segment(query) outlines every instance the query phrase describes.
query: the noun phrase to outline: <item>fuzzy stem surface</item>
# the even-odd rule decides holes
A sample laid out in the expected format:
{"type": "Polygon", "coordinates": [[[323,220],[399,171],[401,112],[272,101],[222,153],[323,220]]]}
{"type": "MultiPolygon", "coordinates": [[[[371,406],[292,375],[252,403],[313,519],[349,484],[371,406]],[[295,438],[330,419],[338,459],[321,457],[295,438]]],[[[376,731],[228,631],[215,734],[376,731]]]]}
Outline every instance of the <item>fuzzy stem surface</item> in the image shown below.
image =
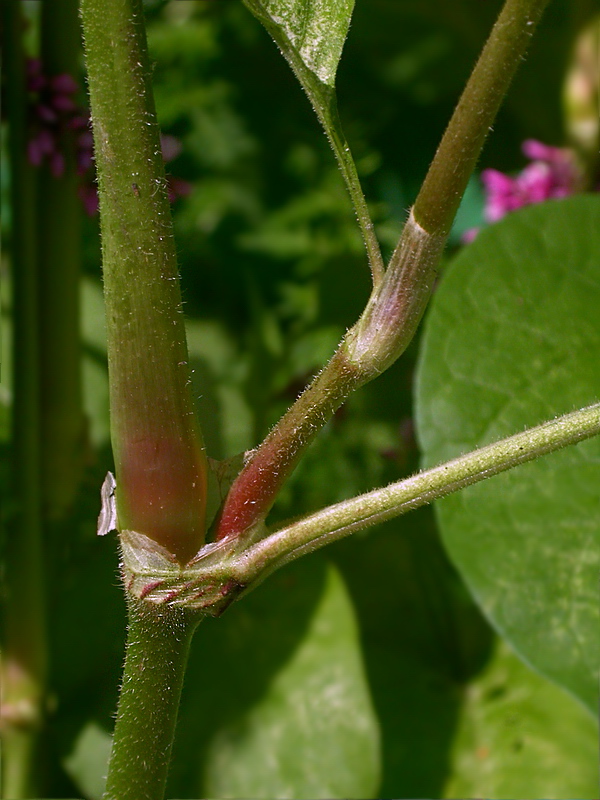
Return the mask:
{"type": "Polygon", "coordinates": [[[174,240],[158,129],[151,86],[151,78],[141,0],[82,0],[81,4],[99,185],[111,416],[111,434],[116,471],[118,516],[121,528],[141,532],[168,549],[183,564],[199,550],[204,538],[207,468],[200,429],[194,411],[190,386],[187,349],[174,240]]]}
{"type": "Polygon", "coordinates": [[[550,0],[507,0],[465,88],[436,153],[414,206],[414,218],[428,232],[444,235],[449,232],[467,184],[497,113],[515,74],[526,53],[532,36],[550,0]]]}
{"type": "Polygon", "coordinates": [[[176,609],[130,599],[128,638],[123,681],[104,798],[108,800],[162,800],[164,795],[180,698],[191,638],[199,620],[198,616],[184,609],[176,609]]]}
{"type": "Polygon", "coordinates": [[[478,482],[549,453],[600,434],[600,404],[595,404],[486,446],[386,487],[337,504],[283,527],[245,551],[238,561],[236,577],[240,582],[248,584],[259,576],[259,580],[286,563],[358,531],[395,517],[478,482]]]}

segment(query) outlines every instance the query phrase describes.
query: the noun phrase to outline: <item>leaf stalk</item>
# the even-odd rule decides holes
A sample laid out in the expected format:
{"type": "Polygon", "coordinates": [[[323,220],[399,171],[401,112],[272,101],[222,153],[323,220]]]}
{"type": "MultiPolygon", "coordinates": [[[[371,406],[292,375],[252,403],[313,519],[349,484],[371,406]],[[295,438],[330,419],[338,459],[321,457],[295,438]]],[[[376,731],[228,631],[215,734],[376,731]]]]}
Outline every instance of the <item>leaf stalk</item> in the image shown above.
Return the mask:
{"type": "Polygon", "coordinates": [[[248,584],[255,580],[262,580],[272,571],[301,556],[339,540],[359,530],[378,524],[529,461],[600,434],[600,403],[576,411],[478,449],[391,485],[336,504],[283,527],[246,550],[237,560],[235,576],[240,583],[248,584]]]}

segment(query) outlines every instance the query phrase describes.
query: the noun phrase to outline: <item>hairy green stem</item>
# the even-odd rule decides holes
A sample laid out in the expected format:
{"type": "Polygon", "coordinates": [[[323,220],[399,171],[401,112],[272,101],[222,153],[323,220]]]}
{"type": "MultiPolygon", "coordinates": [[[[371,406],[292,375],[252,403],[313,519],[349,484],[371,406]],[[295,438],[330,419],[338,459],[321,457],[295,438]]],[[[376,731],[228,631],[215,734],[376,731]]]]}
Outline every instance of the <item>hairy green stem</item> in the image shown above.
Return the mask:
{"type": "Polygon", "coordinates": [[[177,609],[129,599],[129,624],[125,666],[104,800],[163,800],[180,698],[191,638],[199,619],[198,615],[183,609],[177,609]]]}
{"type": "Polygon", "coordinates": [[[290,561],[360,530],[393,518],[480,481],[559,449],[600,434],[600,403],[574,412],[481,448],[386,487],[337,504],[281,528],[248,549],[238,558],[234,574],[239,583],[249,584],[257,580],[263,580],[266,575],[290,561]]]}
{"type": "Polygon", "coordinates": [[[38,739],[45,711],[47,661],[45,607],[41,528],[39,370],[37,329],[38,312],[36,249],[35,189],[33,171],[26,158],[26,127],[24,54],[22,44],[24,24],[20,11],[20,0],[6,0],[2,5],[2,22],[4,38],[3,63],[6,81],[6,112],[9,122],[9,147],[12,218],[11,242],[12,246],[14,372],[12,414],[12,445],[14,493],[16,504],[15,516],[10,520],[6,546],[2,593],[2,647],[0,729],[2,742],[1,789],[2,796],[16,799],[41,795],[43,778],[39,766],[38,739]]]}
{"type": "Polygon", "coordinates": [[[120,527],[145,534],[167,548],[183,564],[199,550],[204,538],[207,467],[200,429],[194,411],[190,387],[187,349],[172,225],[151,84],[151,78],[141,0],[82,0],[81,4],[99,184],[111,415],[111,433],[118,488],[117,499],[120,527]]]}
{"type": "MultiPolygon", "coordinates": [[[[61,142],[66,159],[62,176],[55,177],[46,163],[38,168],[38,256],[39,330],[41,421],[42,504],[45,518],[52,522],[63,520],[73,506],[81,478],[84,452],[84,420],[82,404],[80,324],[81,203],[77,194],[78,177],[76,172],[75,133],[71,132],[71,141],[61,142]]],[[[41,56],[44,72],[51,76],[67,73],[77,79],[80,74],[81,39],[77,0],[53,0],[41,5],[41,56]]]]}
{"type": "Polygon", "coordinates": [[[318,103],[311,97],[314,107],[327,135],[335,155],[353,205],[367,253],[372,276],[373,286],[377,287],[383,279],[385,268],[378,241],[367,204],[358,175],[355,162],[344,134],[338,112],[336,96],[333,90],[325,91],[325,87],[319,87],[323,96],[322,102],[318,103]]]}
{"type": "Polygon", "coordinates": [[[543,13],[550,0],[507,0],[466,86],[437,151],[414,206],[414,217],[427,232],[444,235],[449,232],[467,184],[497,113],[543,13]]]}
{"type": "Polygon", "coordinates": [[[235,537],[254,528],[252,536],[262,535],[261,525],[282,485],[296,465],[304,450],[324,424],[335,412],[354,389],[364,382],[361,370],[349,361],[344,349],[340,348],[323,371],[292,406],[251,457],[235,481],[217,523],[216,536],[218,540],[235,537]]]}
{"type": "Polygon", "coordinates": [[[454,114],[384,276],[375,286],[366,308],[357,323],[349,330],[331,361],[249,458],[227,497],[216,531],[216,539],[257,535],[282,485],[313,438],[352,391],[376,377],[398,358],[412,340],[429,300],[447,233],[494,116],[526,49],[536,22],[548,0],[506,0],[506,4],[493,30],[454,114]],[[301,424],[302,417],[310,417],[310,425],[301,424]],[[342,383],[339,375],[353,376],[342,383]]]}

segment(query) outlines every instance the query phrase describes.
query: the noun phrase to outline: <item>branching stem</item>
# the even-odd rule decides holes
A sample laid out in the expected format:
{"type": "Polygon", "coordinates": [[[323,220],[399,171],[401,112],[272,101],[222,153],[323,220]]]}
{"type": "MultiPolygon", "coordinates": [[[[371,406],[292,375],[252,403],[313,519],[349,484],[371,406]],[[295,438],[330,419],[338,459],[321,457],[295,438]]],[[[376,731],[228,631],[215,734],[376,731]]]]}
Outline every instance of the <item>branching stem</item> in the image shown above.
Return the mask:
{"type": "Polygon", "coordinates": [[[347,536],[361,529],[375,525],[507,470],[569,445],[588,439],[600,433],[600,403],[568,414],[556,419],[476,450],[389,486],[334,505],[283,527],[247,550],[239,559],[235,577],[242,583],[249,583],[253,580],[263,580],[270,572],[303,555],[347,536]]]}
{"type": "Polygon", "coordinates": [[[437,267],[452,220],[498,108],[523,57],[535,26],[549,0],[507,0],[461,98],[383,278],[376,283],[364,313],[344,338],[334,357],[251,456],[229,493],[216,534],[217,538],[241,537],[262,525],[282,485],[313,438],[352,391],[371,380],[389,367],[405,350],[415,333],[427,305],[435,279],[437,267]],[[311,415],[310,431],[297,423],[302,411],[311,415]],[[353,375],[340,392],[340,363],[344,373],[353,375]]]}

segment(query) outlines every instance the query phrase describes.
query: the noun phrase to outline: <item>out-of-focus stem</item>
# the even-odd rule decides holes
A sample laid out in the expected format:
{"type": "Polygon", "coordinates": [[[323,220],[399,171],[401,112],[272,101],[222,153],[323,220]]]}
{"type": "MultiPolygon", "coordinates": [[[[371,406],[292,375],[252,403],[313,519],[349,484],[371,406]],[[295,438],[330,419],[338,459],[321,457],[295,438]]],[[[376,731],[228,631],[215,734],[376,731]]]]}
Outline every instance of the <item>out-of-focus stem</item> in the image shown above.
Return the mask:
{"type": "Polygon", "coordinates": [[[190,391],[187,350],[172,225],[152,91],[141,0],[82,0],[81,4],[99,186],[111,412],[111,432],[117,479],[117,502],[120,528],[140,532],[160,543],[183,563],[190,559],[203,543],[206,489],[206,459],[190,391]]]}
{"type": "Polygon", "coordinates": [[[9,122],[9,155],[11,172],[13,309],[14,373],[12,415],[12,445],[15,515],[9,526],[5,553],[2,619],[2,644],[0,728],[2,743],[1,785],[2,796],[18,799],[43,795],[42,779],[37,746],[44,715],[47,663],[40,501],[39,402],[35,225],[35,197],[33,173],[26,157],[26,129],[24,56],[22,46],[23,22],[20,11],[20,0],[6,0],[2,4],[3,39],[4,43],[3,62],[6,79],[6,111],[9,122]]]}
{"type": "MultiPolygon", "coordinates": [[[[80,482],[84,449],[84,422],[82,404],[79,310],[81,241],[80,223],[81,203],[77,195],[77,180],[74,147],[64,146],[66,161],[64,173],[56,178],[45,163],[38,170],[38,262],[40,385],[41,409],[41,454],[43,502],[44,516],[51,521],[61,521],[72,507],[80,482]]],[[[41,57],[45,73],[52,76],[65,73],[77,78],[81,69],[81,40],[77,0],[53,0],[41,5],[41,57]]]]}

